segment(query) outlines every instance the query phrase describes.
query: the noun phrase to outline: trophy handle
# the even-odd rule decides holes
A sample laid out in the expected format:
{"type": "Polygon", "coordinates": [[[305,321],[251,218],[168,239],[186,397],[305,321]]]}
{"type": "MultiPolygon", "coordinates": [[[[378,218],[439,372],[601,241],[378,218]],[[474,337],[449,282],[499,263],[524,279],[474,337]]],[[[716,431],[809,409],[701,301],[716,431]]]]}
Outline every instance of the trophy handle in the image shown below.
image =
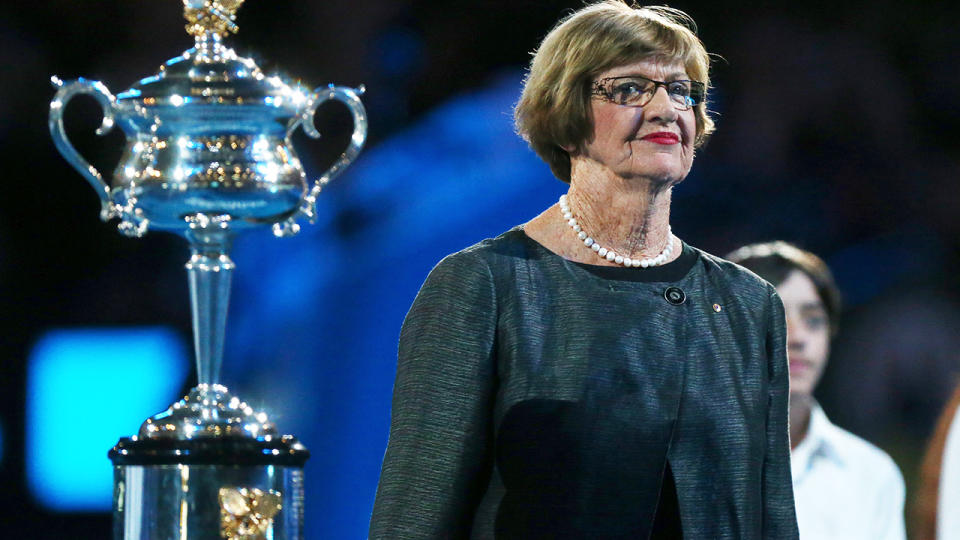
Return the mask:
{"type": "Polygon", "coordinates": [[[99,102],[103,110],[103,119],[100,127],[96,130],[96,134],[102,136],[111,130],[114,125],[115,98],[100,81],[89,81],[82,78],[66,83],[54,75],[51,80],[54,87],[58,89],[53,100],[50,104],[49,128],[56,147],[71,165],[93,186],[101,201],[100,218],[105,221],[120,215],[111,198],[109,185],[105,182],[99,171],[85,160],[68,140],[63,123],[63,112],[69,100],[78,94],[89,94],[99,102]]]}
{"type": "Polygon", "coordinates": [[[355,159],[361,150],[367,137],[368,127],[367,115],[359,96],[366,92],[363,84],[358,89],[331,85],[325,87],[317,88],[308,97],[308,102],[303,112],[290,125],[287,132],[288,139],[298,125],[302,125],[307,135],[315,139],[322,137],[315,125],[314,118],[316,111],[321,104],[332,99],[344,103],[350,111],[353,117],[354,129],[349,145],[333,165],[315,180],[309,192],[304,198],[297,214],[280,223],[274,224],[274,234],[278,236],[288,236],[296,233],[300,229],[295,220],[300,215],[305,215],[312,224],[316,218],[316,199],[326,184],[341,174],[355,159]]]}

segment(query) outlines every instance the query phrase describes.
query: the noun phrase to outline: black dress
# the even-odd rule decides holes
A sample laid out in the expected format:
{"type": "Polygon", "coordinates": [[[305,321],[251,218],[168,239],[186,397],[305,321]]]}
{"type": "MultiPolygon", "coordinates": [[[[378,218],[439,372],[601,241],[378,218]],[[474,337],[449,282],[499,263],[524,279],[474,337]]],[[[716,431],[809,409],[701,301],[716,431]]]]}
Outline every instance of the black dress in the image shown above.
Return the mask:
{"type": "Polygon", "coordinates": [[[371,523],[371,539],[489,538],[518,539],[553,538],[630,539],[670,536],[671,521],[680,524],[685,539],[797,539],[791,480],[787,420],[788,380],[783,309],[773,287],[745,269],[684,244],[680,258],[666,265],[649,269],[604,267],[574,263],[554,254],[516,229],[445,258],[430,274],[408,314],[401,332],[390,436],[371,523]]]}

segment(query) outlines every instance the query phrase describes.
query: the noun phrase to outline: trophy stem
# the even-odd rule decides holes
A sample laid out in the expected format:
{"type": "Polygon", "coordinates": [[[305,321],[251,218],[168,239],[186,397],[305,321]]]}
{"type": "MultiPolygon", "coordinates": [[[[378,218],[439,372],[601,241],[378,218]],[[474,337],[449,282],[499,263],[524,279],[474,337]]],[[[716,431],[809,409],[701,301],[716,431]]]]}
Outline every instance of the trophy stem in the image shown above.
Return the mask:
{"type": "Polygon", "coordinates": [[[227,228],[217,230],[199,229],[189,230],[186,235],[191,247],[191,258],[185,265],[188,270],[194,341],[198,381],[198,385],[212,385],[218,383],[221,369],[232,273],[235,265],[229,257],[232,234],[227,228]]]}

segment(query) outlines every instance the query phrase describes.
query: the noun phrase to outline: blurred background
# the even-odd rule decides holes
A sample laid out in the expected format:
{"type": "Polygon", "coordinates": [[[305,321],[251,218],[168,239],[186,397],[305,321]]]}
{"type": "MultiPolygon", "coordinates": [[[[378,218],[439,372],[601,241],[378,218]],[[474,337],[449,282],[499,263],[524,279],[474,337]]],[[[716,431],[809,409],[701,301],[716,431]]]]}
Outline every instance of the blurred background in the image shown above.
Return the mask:
{"type": "MultiPolygon", "coordinates": [[[[249,1],[238,14],[239,33],[228,41],[243,56],[254,56],[265,71],[300,79],[308,85],[365,83],[371,130],[367,148],[353,167],[321,195],[319,221],[291,239],[274,239],[267,229],[239,237],[222,378],[236,394],[270,413],[282,431],[297,435],[308,446],[306,526],[308,539],[364,539],[387,435],[397,339],[403,316],[430,268],[443,256],[526,221],[554,202],[564,187],[513,132],[511,114],[529,55],[558,18],[583,4],[567,0],[331,0],[249,1]]],[[[904,472],[910,505],[926,440],[960,372],[960,106],[958,3],[844,2],[840,4],[672,1],[695,18],[708,51],[718,54],[710,99],[719,130],[697,157],[690,177],[674,191],[673,229],[683,240],[721,256],[744,243],[776,239],[790,240],[825,257],[836,275],[846,301],[841,331],[818,396],[831,419],[889,452],[904,472]]],[[[110,535],[111,466],[105,455],[118,437],[133,435],[146,417],[166,408],[194,384],[184,240],[161,232],[130,240],[98,219],[99,202],[89,186],[54,149],[47,126],[51,76],[102,80],[116,95],[190,46],[178,2],[48,0],[0,4],[0,149],[4,173],[0,210],[0,517],[4,538],[103,539],[110,535]]],[[[119,130],[96,138],[101,112],[92,99],[78,98],[67,109],[67,130],[79,151],[108,176],[119,158],[123,137],[119,130]]],[[[307,170],[319,174],[345,146],[351,130],[348,113],[331,104],[320,109],[321,142],[298,134],[294,142],[307,170]]]]}

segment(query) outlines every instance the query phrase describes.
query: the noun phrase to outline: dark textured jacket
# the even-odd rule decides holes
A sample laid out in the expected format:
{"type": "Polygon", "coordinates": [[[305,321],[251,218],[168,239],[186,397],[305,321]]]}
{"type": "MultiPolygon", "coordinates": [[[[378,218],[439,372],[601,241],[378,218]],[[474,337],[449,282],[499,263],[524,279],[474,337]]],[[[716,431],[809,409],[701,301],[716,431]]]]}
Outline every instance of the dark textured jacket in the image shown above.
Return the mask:
{"type": "Polygon", "coordinates": [[[666,474],[671,473],[685,539],[793,539],[798,537],[790,474],[788,428],[788,374],[783,307],[772,286],[745,269],[686,245],[679,259],[656,268],[612,268],[574,263],[557,256],[516,229],[445,258],[429,275],[408,314],[401,333],[389,445],[383,465],[370,531],[372,539],[493,538],[649,538],[666,474]]]}

